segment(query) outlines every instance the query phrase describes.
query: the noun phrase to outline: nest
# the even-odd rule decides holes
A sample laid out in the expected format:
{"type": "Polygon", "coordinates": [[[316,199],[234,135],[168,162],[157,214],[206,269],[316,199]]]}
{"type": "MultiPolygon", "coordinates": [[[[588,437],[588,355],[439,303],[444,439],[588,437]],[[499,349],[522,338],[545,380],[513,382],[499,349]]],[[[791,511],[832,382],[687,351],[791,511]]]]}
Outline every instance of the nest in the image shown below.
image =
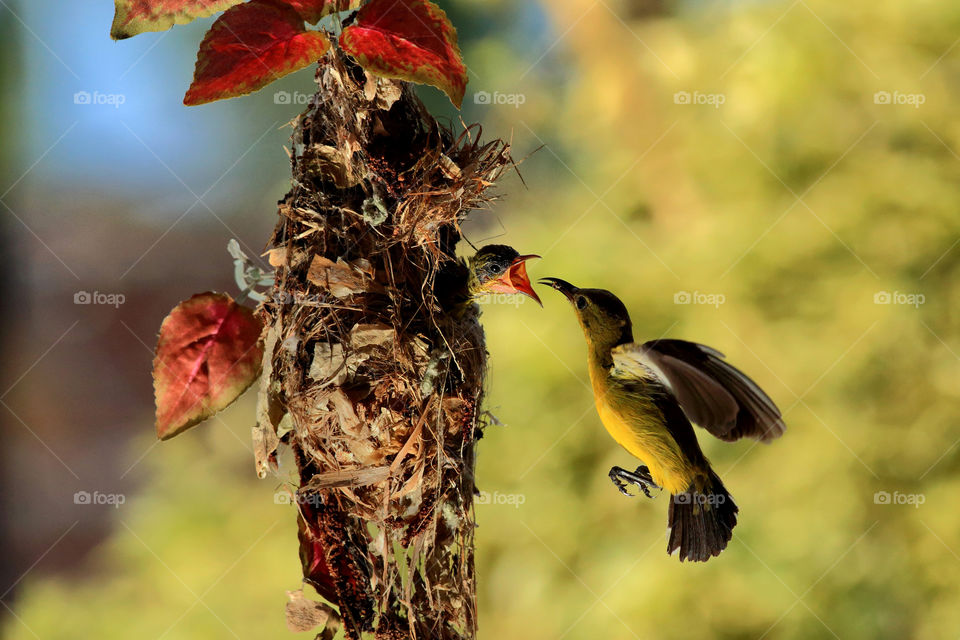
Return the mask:
{"type": "Polygon", "coordinates": [[[276,448],[281,442],[293,448],[301,482],[296,492],[305,580],[337,606],[348,638],[373,630],[378,638],[469,638],[476,628],[473,556],[475,443],[482,433],[481,401],[486,364],[484,340],[475,309],[446,309],[437,294],[438,274],[459,264],[454,252],[466,214],[490,201],[486,191],[510,163],[509,148],[502,140],[480,144],[478,127],[468,128],[458,137],[431,117],[406,83],[371,77],[337,51],[331,51],[317,70],[318,93],[295,122],[292,153],[293,187],[281,204],[269,255],[277,271],[275,295],[259,310],[267,328],[256,441],[258,472],[264,476],[276,462],[276,448]]]}

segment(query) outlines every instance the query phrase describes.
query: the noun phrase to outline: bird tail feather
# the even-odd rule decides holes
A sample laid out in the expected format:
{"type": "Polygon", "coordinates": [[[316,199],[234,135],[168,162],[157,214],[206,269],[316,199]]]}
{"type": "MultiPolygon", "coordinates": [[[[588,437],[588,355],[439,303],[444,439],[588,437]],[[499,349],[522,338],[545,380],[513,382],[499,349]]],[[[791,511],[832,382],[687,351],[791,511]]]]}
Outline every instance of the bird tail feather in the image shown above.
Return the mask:
{"type": "Polygon", "coordinates": [[[711,469],[706,480],[700,487],[692,486],[687,492],[671,496],[668,518],[669,536],[667,553],[671,554],[678,549],[680,561],[704,562],[717,555],[726,547],[732,536],[732,529],[736,526],[738,509],[731,496],[716,473],[711,469]]]}

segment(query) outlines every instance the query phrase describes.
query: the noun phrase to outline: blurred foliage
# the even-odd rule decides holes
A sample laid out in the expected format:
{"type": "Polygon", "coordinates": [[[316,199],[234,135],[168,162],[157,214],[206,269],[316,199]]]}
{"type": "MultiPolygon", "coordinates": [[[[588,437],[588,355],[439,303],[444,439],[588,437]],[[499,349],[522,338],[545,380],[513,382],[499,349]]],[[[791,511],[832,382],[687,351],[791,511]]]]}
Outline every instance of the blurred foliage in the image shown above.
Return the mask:
{"type": "MultiPolygon", "coordinates": [[[[785,410],[789,432],[771,446],[720,443],[701,433],[702,445],[740,506],[740,523],[728,551],[705,565],[684,565],[664,554],[667,500],[624,499],[609,483],[607,469],[631,462],[604,433],[592,408],[580,331],[561,297],[544,290],[545,310],[532,305],[483,307],[492,361],[488,407],[506,426],[490,426],[480,447],[479,484],[493,499],[477,506],[480,630],[485,638],[945,638],[960,630],[960,515],[949,500],[959,492],[960,323],[954,285],[960,265],[960,129],[954,105],[958,103],[960,5],[938,2],[683,3],[670,15],[650,14],[647,3],[546,0],[550,36],[523,48],[484,28],[462,27],[465,58],[473,70],[464,119],[483,121],[487,135],[513,136],[518,156],[547,145],[522,164],[527,189],[514,179],[501,188],[508,196],[494,213],[510,230],[502,240],[545,258],[530,271],[616,291],[632,311],[637,340],[676,336],[711,344],[755,378],[785,410]],[[471,91],[524,94],[524,104],[474,104],[471,91]],[[673,303],[682,291],[724,296],[720,306],[673,303]],[[874,503],[879,492],[923,495],[922,506],[874,503]],[[875,303],[881,293],[923,294],[923,305],[875,303]],[[723,96],[723,105],[677,104],[676,93],[723,96]],[[925,98],[922,105],[876,103],[877,92],[925,98]]],[[[282,591],[299,586],[293,508],[272,504],[274,484],[254,481],[252,457],[233,438],[246,442],[251,407],[238,406],[209,427],[156,447],[136,470],[144,488],[117,511],[115,532],[72,578],[26,579],[7,637],[43,637],[230,637],[283,637],[282,591]]],[[[453,19],[485,20],[486,4],[463,0],[451,12],[453,19]]],[[[150,444],[147,419],[130,463],[150,444]]],[[[500,231],[492,222],[471,232],[474,241],[500,231]]]]}

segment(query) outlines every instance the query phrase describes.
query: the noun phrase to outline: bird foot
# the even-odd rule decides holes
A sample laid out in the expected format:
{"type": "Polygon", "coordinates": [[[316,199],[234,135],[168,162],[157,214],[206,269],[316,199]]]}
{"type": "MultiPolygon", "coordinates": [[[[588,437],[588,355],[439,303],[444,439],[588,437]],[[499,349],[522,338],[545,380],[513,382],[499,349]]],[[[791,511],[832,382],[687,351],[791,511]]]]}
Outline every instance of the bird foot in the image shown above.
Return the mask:
{"type": "Polygon", "coordinates": [[[608,475],[613,483],[621,493],[629,497],[634,495],[627,490],[627,484],[634,484],[649,498],[653,497],[648,489],[661,489],[653,480],[647,467],[641,465],[634,472],[630,472],[618,466],[612,467],[608,475]]]}

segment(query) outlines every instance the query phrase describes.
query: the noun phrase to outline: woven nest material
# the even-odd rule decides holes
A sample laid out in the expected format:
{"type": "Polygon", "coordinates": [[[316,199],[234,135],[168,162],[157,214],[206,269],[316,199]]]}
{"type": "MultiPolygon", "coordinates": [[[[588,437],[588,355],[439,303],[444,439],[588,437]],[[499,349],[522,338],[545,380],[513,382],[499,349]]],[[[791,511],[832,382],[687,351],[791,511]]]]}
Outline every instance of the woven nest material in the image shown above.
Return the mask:
{"type": "Polygon", "coordinates": [[[511,163],[508,146],[501,141],[480,144],[478,127],[456,136],[432,118],[406,83],[371,77],[333,50],[318,67],[318,93],[295,122],[292,154],[293,188],[279,206],[279,219],[271,243],[270,260],[277,268],[275,293],[259,310],[268,329],[255,437],[260,475],[276,465],[276,448],[281,442],[293,448],[301,482],[296,494],[305,580],[337,607],[348,638],[373,630],[378,638],[470,638],[476,627],[473,557],[473,511],[475,444],[483,428],[479,411],[487,357],[475,309],[464,313],[442,309],[433,290],[437,272],[453,262],[461,224],[468,212],[490,200],[485,192],[511,163]]]}

